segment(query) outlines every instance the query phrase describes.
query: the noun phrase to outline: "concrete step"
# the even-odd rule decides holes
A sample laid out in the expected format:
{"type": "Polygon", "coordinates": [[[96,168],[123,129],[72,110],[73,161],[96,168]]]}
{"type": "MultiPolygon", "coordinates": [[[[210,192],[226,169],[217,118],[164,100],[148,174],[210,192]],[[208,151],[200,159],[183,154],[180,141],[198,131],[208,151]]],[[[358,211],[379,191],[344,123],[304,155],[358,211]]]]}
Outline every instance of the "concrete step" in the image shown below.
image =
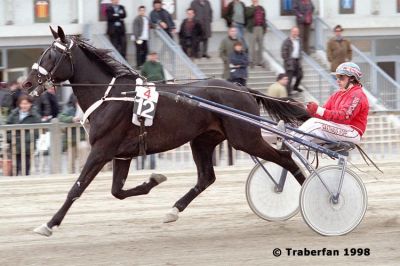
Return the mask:
{"type": "Polygon", "coordinates": [[[255,76],[250,73],[249,72],[249,77],[248,82],[274,82],[276,81],[276,77],[270,76],[265,77],[261,76],[255,76]]]}

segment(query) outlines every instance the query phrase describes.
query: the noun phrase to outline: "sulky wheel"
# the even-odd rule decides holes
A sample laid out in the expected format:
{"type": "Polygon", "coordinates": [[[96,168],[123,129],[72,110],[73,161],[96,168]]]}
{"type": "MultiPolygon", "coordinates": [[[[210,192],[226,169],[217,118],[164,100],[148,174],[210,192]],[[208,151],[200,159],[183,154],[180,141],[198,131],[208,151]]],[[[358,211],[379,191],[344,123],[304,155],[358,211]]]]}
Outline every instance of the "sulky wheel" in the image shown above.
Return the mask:
{"type": "MultiPolygon", "coordinates": [[[[364,185],[361,179],[352,171],[346,169],[340,194],[338,200],[335,204],[331,196],[315,172],[303,183],[300,195],[300,205],[302,215],[305,221],[313,230],[322,235],[331,236],[343,235],[350,232],[360,223],[364,216],[367,208],[367,193],[364,185]]],[[[342,168],[341,166],[326,166],[316,171],[332,193],[336,194],[339,186],[342,168]]]]}
{"type": "MultiPolygon", "coordinates": [[[[301,186],[290,172],[287,173],[286,181],[282,192],[276,192],[276,187],[274,183],[258,163],[251,171],[246,182],[246,195],[247,201],[252,211],[261,218],[270,221],[284,221],[296,215],[299,210],[299,197],[301,186]]],[[[263,166],[265,167],[278,184],[283,168],[280,166],[271,162],[262,161],[263,166]]]]}

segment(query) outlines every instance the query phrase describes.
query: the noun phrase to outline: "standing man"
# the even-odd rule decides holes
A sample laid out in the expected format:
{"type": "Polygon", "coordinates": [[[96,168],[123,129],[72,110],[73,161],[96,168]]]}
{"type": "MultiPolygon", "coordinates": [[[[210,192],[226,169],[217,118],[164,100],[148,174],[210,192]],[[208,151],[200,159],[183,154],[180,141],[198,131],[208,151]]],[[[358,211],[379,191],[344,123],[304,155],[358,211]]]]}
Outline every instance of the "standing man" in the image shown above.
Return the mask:
{"type": "Polygon", "coordinates": [[[133,41],[135,42],[136,50],[136,55],[137,67],[138,69],[143,65],[146,60],[148,52],[149,29],[149,20],[147,16],[145,14],[145,5],[144,7],[143,5],[138,8],[139,14],[134,20],[133,25],[133,41]]]}
{"type": "Polygon", "coordinates": [[[199,47],[200,49],[199,53],[199,57],[203,57],[210,58],[208,54],[208,40],[211,36],[212,32],[211,30],[212,16],[213,10],[212,10],[210,2],[207,0],[193,0],[191,4],[191,8],[194,10],[195,14],[195,19],[197,19],[200,23],[202,27],[202,37],[200,41],[199,47]]]}
{"type": "Polygon", "coordinates": [[[244,40],[238,36],[237,35],[237,29],[233,26],[228,29],[228,36],[223,39],[220,45],[219,50],[219,55],[222,60],[224,64],[224,70],[222,78],[226,80],[228,80],[230,76],[229,60],[229,56],[234,50],[234,44],[239,41],[243,44],[244,40]]]}
{"type": "Polygon", "coordinates": [[[107,33],[110,38],[110,40],[113,45],[124,58],[126,58],[126,45],[125,28],[124,19],[126,16],[125,7],[119,4],[119,0],[112,0],[112,3],[106,10],[108,24],[107,22],[107,33]]]}
{"type": "Polygon", "coordinates": [[[335,37],[331,38],[328,42],[327,47],[327,54],[328,60],[331,64],[331,72],[335,72],[337,67],[341,64],[352,60],[352,52],[351,43],[347,40],[343,38],[342,34],[343,28],[339,25],[338,25],[334,27],[334,29],[335,37]]]}
{"type": "Polygon", "coordinates": [[[281,50],[281,55],[284,61],[284,67],[289,80],[288,79],[287,90],[289,96],[292,95],[292,89],[291,84],[294,76],[296,77],[296,81],[294,87],[293,85],[293,89],[300,92],[303,91],[299,87],[303,74],[301,63],[301,53],[302,47],[301,43],[299,39],[299,28],[295,26],[291,29],[290,35],[283,43],[281,50]]]}
{"type": "MultiPolygon", "coordinates": [[[[239,0],[233,0],[228,4],[226,12],[224,15],[224,19],[226,20],[228,28],[229,27],[233,26],[237,29],[237,33],[239,38],[244,39],[244,28],[246,25],[247,20],[246,19],[246,13],[245,15],[246,9],[245,4],[239,0]]],[[[247,47],[247,45],[244,46],[247,47]]]]}
{"type": "Polygon", "coordinates": [[[296,19],[297,25],[300,31],[300,35],[302,43],[304,50],[308,55],[309,53],[309,38],[311,26],[313,18],[314,6],[311,0],[294,0],[293,5],[293,10],[296,16],[296,19]]]}
{"type": "Polygon", "coordinates": [[[180,28],[179,35],[179,41],[181,46],[183,50],[189,57],[193,58],[198,57],[198,46],[202,36],[202,29],[201,25],[199,21],[195,19],[195,14],[193,9],[188,8],[186,14],[187,14],[187,18],[183,20],[180,28]]]}
{"type": "Polygon", "coordinates": [[[153,9],[150,14],[150,19],[152,24],[160,26],[172,39],[173,37],[172,33],[173,35],[176,31],[176,29],[175,24],[170,13],[166,10],[162,8],[162,1],[160,0],[154,0],[153,3],[153,9]]]}
{"type": "Polygon", "coordinates": [[[267,28],[266,19],[266,13],[264,8],[260,5],[258,0],[252,0],[252,5],[247,8],[246,10],[247,24],[247,28],[250,34],[250,56],[251,62],[250,66],[254,68],[254,65],[265,67],[263,60],[263,56],[262,54],[264,45],[263,47],[264,36],[266,32],[267,28]]]}

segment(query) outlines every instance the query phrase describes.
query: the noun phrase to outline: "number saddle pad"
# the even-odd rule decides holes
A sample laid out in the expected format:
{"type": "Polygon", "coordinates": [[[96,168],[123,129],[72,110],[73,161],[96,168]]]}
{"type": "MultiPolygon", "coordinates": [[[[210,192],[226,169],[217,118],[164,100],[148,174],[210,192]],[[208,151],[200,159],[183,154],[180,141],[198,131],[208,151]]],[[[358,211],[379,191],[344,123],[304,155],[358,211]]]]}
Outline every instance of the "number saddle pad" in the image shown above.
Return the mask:
{"type": "Polygon", "coordinates": [[[136,94],[134,103],[133,112],[132,123],[136,125],[140,126],[139,118],[145,118],[144,126],[151,126],[153,123],[153,121],[159,96],[159,94],[156,90],[155,83],[148,83],[144,84],[142,79],[138,78],[136,81],[136,94]]]}

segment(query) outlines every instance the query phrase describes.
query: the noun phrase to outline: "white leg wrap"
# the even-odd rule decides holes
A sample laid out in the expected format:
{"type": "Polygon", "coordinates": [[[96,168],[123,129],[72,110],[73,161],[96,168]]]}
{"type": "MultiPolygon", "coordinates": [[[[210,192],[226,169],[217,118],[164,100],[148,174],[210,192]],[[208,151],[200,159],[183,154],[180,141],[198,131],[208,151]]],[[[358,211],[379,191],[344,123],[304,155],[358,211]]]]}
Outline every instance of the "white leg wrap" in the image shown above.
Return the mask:
{"type": "Polygon", "coordinates": [[[179,212],[178,208],[175,207],[171,209],[170,212],[168,212],[165,216],[163,221],[164,223],[175,222],[177,219],[178,221],[179,215],[178,217],[179,212]]]}
{"type": "Polygon", "coordinates": [[[51,236],[53,232],[51,228],[48,227],[46,223],[38,227],[33,230],[35,233],[45,236],[49,237],[51,236]]]}

